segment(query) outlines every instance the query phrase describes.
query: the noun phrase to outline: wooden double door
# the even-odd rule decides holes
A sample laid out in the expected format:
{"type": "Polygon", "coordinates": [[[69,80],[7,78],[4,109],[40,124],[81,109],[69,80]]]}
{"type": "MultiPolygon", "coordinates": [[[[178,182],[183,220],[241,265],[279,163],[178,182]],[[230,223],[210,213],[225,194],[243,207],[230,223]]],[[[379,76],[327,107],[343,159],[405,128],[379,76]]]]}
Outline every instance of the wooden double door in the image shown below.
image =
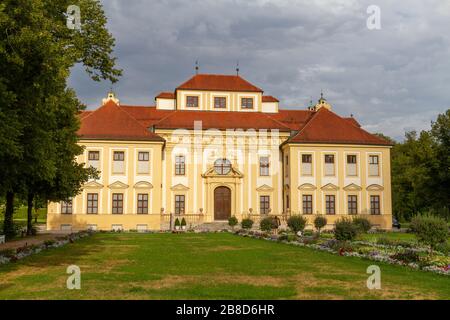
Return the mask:
{"type": "Polygon", "coordinates": [[[222,187],[217,187],[214,191],[214,219],[217,220],[228,220],[229,217],[231,217],[231,190],[227,187],[220,186],[222,187]]]}

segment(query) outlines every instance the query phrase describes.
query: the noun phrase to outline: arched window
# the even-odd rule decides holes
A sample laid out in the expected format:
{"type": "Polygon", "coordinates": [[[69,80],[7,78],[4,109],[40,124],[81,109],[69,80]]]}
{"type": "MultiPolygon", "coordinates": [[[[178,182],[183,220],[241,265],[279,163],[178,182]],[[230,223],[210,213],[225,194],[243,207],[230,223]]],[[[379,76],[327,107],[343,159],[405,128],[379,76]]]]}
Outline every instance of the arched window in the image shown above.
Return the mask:
{"type": "Polygon", "coordinates": [[[228,174],[231,170],[231,162],[227,159],[217,159],[214,163],[214,169],[216,173],[220,175],[224,175],[228,174]]]}

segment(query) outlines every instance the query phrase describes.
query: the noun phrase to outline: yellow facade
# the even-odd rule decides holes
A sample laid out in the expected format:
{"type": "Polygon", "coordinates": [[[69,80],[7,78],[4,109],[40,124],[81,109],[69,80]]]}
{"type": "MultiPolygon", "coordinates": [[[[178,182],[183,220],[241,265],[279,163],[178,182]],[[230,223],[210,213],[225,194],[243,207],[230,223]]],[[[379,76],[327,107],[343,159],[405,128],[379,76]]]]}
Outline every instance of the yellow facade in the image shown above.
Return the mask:
{"type": "MultiPolygon", "coordinates": [[[[97,167],[101,177],[85,184],[81,193],[72,199],[69,213],[65,203],[50,203],[48,207],[47,229],[52,230],[77,230],[89,228],[99,230],[157,230],[170,228],[174,218],[185,218],[190,226],[224,220],[223,212],[240,219],[247,217],[257,220],[264,214],[279,215],[284,222],[289,215],[304,214],[311,224],[315,215],[326,215],[330,228],[337,219],[344,216],[365,215],[377,228],[390,229],[392,224],[390,166],[390,146],[383,145],[292,143],[289,139],[298,132],[286,130],[215,130],[206,127],[199,130],[170,129],[160,129],[156,126],[150,130],[164,140],[158,141],[143,141],[104,139],[80,139],[79,143],[86,148],[76,161],[97,167]],[[369,156],[376,156],[378,168],[376,176],[369,166],[369,156]],[[229,163],[222,173],[214,165],[218,159],[226,159],[229,163]],[[311,202],[309,211],[305,212],[304,196],[310,196],[311,202]],[[302,163],[302,155],[308,155],[312,161],[306,168],[302,163]],[[333,155],[333,167],[325,163],[325,156],[333,155]],[[226,193],[226,199],[218,200],[218,187],[226,193]],[[347,159],[349,155],[355,162],[350,169],[347,159]],[[353,196],[352,211],[349,212],[349,196],[353,196]],[[263,160],[269,163],[265,172],[261,166],[263,160]],[[92,151],[98,158],[89,159],[88,154],[92,151]],[[333,213],[327,211],[330,206],[333,198],[333,213]],[[184,160],[183,171],[177,163],[184,160]],[[144,197],[147,202],[142,210],[144,197]],[[379,206],[375,213],[372,206],[379,206]],[[141,159],[141,154],[148,154],[141,159]]],[[[176,110],[186,110],[186,97],[196,95],[199,99],[198,112],[214,110],[214,97],[226,97],[226,109],[216,111],[257,112],[278,113],[278,102],[265,109],[261,92],[204,91],[198,90],[177,90],[172,104],[176,110]],[[244,97],[253,97],[254,109],[242,110],[239,100],[244,97]]],[[[163,103],[160,109],[166,109],[169,104],[163,103]]],[[[117,105],[119,100],[109,96],[117,105]]]]}

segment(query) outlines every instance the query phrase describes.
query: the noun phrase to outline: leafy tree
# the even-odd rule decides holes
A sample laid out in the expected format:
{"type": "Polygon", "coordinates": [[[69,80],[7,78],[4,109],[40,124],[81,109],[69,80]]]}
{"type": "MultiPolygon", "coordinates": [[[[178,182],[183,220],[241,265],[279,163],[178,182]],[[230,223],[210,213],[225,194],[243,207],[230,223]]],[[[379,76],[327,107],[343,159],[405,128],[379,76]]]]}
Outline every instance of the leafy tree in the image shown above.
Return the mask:
{"type": "Polygon", "coordinates": [[[49,194],[55,198],[70,190],[77,190],[87,175],[84,168],[73,160],[73,156],[82,151],[76,147],[77,114],[83,108],[71,90],[67,88],[67,79],[71,68],[77,63],[83,64],[93,80],[105,79],[115,82],[121,71],[114,68],[115,58],[111,56],[114,41],[106,28],[106,18],[99,1],[95,0],[4,0],[0,5],[0,29],[5,31],[0,34],[0,97],[1,107],[0,114],[1,136],[0,141],[8,146],[7,151],[0,151],[0,166],[1,192],[6,195],[6,203],[4,229],[5,234],[10,238],[13,228],[13,204],[16,193],[25,194],[31,207],[36,194],[49,194]],[[80,30],[68,29],[66,23],[66,10],[69,5],[77,5],[81,8],[82,26],[80,30]],[[43,190],[42,186],[60,186],[64,192],[43,190]],[[65,182],[69,183],[68,187],[60,184],[65,182]]]}
{"type": "Polygon", "coordinates": [[[319,215],[315,217],[314,221],[314,225],[317,230],[319,235],[320,235],[320,233],[321,229],[327,225],[327,221],[326,217],[319,215]]]}

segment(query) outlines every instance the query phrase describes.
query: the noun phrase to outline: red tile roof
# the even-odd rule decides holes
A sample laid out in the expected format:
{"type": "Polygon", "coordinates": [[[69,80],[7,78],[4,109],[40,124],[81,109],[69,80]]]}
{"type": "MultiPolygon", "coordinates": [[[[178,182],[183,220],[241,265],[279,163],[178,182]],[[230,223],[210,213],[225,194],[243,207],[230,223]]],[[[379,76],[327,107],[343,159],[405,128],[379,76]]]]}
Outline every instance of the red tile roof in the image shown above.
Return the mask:
{"type": "Polygon", "coordinates": [[[347,118],[343,118],[345,119],[354,125],[358,126],[356,127],[361,127],[361,126],[357,120],[352,117],[345,117],[347,118]]]}
{"type": "Polygon", "coordinates": [[[280,122],[289,127],[293,130],[299,130],[305,126],[305,125],[315,113],[313,111],[305,110],[284,110],[280,109],[278,113],[270,114],[270,116],[280,122]]]}
{"type": "Polygon", "coordinates": [[[116,140],[142,140],[163,141],[163,139],[157,135],[149,131],[128,113],[112,101],[108,101],[108,102],[88,115],[81,118],[81,126],[78,132],[79,136],[83,139],[116,140]]]}
{"type": "Polygon", "coordinates": [[[179,86],[178,85],[177,90],[181,89],[186,90],[203,90],[226,91],[231,91],[254,92],[263,92],[263,90],[253,85],[249,82],[241,77],[237,75],[225,75],[203,74],[197,74],[179,86]]]}
{"type": "Polygon", "coordinates": [[[281,131],[290,131],[289,127],[263,113],[257,112],[231,112],[209,111],[183,111],[177,110],[171,114],[154,124],[156,129],[175,129],[179,128],[190,129],[194,129],[194,121],[202,121],[202,128],[207,129],[212,128],[225,130],[226,129],[278,129],[281,131]]]}
{"type": "Polygon", "coordinates": [[[175,99],[175,94],[172,92],[162,92],[158,94],[155,98],[155,99],[159,98],[164,99],[175,99]]]}
{"type": "Polygon", "coordinates": [[[194,121],[202,121],[202,129],[208,129],[213,128],[221,130],[232,129],[266,129],[270,130],[275,129],[286,132],[297,131],[298,133],[289,139],[287,143],[357,144],[368,145],[391,145],[390,142],[369,133],[361,128],[358,122],[353,118],[343,118],[324,108],[319,109],[319,111],[301,110],[281,110],[277,113],[245,112],[159,110],[152,106],[133,106],[123,105],[119,106],[111,101],[94,111],[85,111],[80,113],[81,125],[79,132],[80,137],[85,139],[116,140],[147,140],[164,141],[159,136],[151,132],[147,128],[154,126],[155,129],[194,129],[194,121]]]}
{"type": "Polygon", "coordinates": [[[272,96],[262,96],[262,102],[278,102],[280,101],[276,98],[272,96]]]}
{"type": "Polygon", "coordinates": [[[315,113],[297,135],[289,139],[289,142],[296,143],[332,143],[374,145],[391,145],[391,143],[368,132],[353,124],[347,119],[341,117],[330,111],[325,108],[321,108],[315,113]]]}
{"type": "Polygon", "coordinates": [[[170,114],[174,112],[173,110],[167,110],[157,109],[153,106],[138,106],[120,105],[121,108],[128,113],[134,118],[142,125],[147,128],[160,120],[170,114]]]}

